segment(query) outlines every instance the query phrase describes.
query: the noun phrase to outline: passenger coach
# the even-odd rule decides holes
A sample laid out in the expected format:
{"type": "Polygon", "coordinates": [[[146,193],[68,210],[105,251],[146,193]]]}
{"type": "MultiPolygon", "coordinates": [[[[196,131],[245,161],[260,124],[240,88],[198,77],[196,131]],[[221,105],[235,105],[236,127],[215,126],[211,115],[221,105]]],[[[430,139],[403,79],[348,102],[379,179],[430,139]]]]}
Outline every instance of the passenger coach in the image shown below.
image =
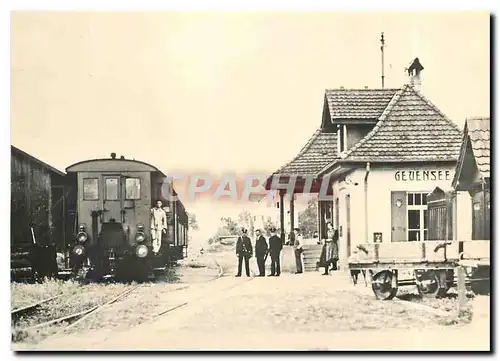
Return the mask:
{"type": "Polygon", "coordinates": [[[74,271],[92,273],[89,277],[99,279],[108,274],[115,274],[117,279],[143,279],[151,276],[154,271],[164,267],[171,262],[184,257],[187,246],[188,216],[181,202],[168,199],[170,194],[175,195],[172,185],[165,183],[166,177],[159,169],[145,162],[127,159],[121,156],[118,160],[113,152],[111,158],[87,160],[69,166],[66,170],[71,183],[76,187],[77,204],[74,240],[71,246],[71,264],[74,271]],[[168,223],[167,233],[163,236],[160,250],[157,256],[152,255],[150,226],[152,209],[158,199],[162,200],[168,223]]]}

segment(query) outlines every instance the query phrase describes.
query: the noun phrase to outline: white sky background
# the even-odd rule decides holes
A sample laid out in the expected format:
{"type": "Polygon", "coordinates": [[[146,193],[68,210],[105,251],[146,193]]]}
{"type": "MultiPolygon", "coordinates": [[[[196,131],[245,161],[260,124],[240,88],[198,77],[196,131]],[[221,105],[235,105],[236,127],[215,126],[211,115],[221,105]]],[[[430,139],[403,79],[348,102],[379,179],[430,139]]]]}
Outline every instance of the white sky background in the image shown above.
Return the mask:
{"type": "MultiPolygon", "coordinates": [[[[386,40],[385,63],[385,87],[400,87],[406,80],[404,69],[417,56],[425,68],[422,74],[424,94],[460,127],[467,116],[490,115],[490,26],[488,13],[428,14],[245,13],[235,14],[171,13],[15,13],[11,19],[11,143],[60,169],[83,159],[108,157],[111,152],[152,163],[164,171],[209,171],[213,173],[254,171],[270,173],[294,157],[321,123],[324,88],[376,88],[381,86],[380,32],[384,31],[386,40]]],[[[221,216],[235,214],[242,206],[201,202],[187,205],[188,211],[196,213],[200,226],[210,233],[216,227],[221,216]]]]}

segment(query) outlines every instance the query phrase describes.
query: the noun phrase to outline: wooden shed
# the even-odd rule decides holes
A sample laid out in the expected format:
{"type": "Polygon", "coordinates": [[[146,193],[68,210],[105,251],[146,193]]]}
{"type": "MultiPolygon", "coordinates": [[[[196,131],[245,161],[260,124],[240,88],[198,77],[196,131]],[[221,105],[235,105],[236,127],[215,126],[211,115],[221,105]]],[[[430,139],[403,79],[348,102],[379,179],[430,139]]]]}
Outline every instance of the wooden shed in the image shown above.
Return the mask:
{"type": "Polygon", "coordinates": [[[46,275],[55,270],[47,270],[55,265],[55,254],[56,244],[60,248],[64,248],[66,228],[66,215],[65,208],[66,204],[65,177],[64,173],[32,156],[16,147],[11,146],[11,267],[13,276],[24,272],[27,278],[32,277],[35,269],[46,275]],[[24,270],[18,272],[13,270],[24,270]]]}
{"type": "Polygon", "coordinates": [[[472,240],[490,240],[490,216],[491,212],[490,207],[490,118],[468,118],[465,123],[461,151],[452,185],[456,191],[466,191],[470,194],[472,203],[472,240]]]}

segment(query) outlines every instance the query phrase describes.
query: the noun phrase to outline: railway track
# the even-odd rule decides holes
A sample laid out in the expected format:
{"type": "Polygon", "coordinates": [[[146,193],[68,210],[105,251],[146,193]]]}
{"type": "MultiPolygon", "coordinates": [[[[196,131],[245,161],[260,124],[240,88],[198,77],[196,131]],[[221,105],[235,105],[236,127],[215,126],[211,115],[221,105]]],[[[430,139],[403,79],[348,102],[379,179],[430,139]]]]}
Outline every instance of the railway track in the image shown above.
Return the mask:
{"type": "MultiPolygon", "coordinates": [[[[25,333],[45,327],[57,325],[64,322],[68,324],[57,333],[64,332],[75,325],[91,315],[96,313],[100,310],[122,299],[140,287],[142,285],[134,285],[121,292],[111,299],[102,304],[89,308],[85,310],[46,321],[33,324],[18,331],[20,334],[25,333]]],[[[15,325],[23,315],[24,316],[33,314],[43,306],[45,306],[52,301],[65,296],[64,294],[61,294],[25,307],[14,310],[11,313],[11,317],[15,325]]]]}
{"type": "Polygon", "coordinates": [[[29,316],[30,315],[34,313],[42,306],[50,302],[63,296],[65,294],[60,294],[31,304],[30,305],[18,308],[11,311],[11,319],[13,324],[17,324],[19,321],[21,317],[29,316]]]}
{"type": "MultiPolygon", "coordinates": [[[[50,339],[67,334],[77,326],[82,324],[102,311],[108,309],[107,313],[114,305],[120,301],[124,301],[130,294],[141,289],[141,287],[147,287],[147,285],[139,284],[130,287],[114,296],[110,299],[98,305],[71,314],[30,325],[21,329],[16,330],[16,334],[25,334],[45,328],[57,327],[56,332],[50,334],[44,339],[50,339]]],[[[54,301],[66,295],[61,294],[12,311],[13,325],[16,325],[21,318],[30,316],[37,313],[42,307],[49,305],[51,301],[54,301]]],[[[183,285],[179,283],[179,286],[169,290],[160,292],[167,294],[167,298],[176,292],[210,283],[220,278],[224,273],[224,269],[214,257],[214,261],[218,269],[217,275],[203,282],[183,285]]],[[[155,318],[173,311],[171,307],[153,316],[155,318]]],[[[173,308],[180,308],[185,305],[181,304],[173,308]]],[[[15,343],[14,332],[12,338],[15,343]]],[[[165,282],[152,282],[156,284],[165,282]]],[[[113,307],[111,312],[115,312],[113,307]]]]}

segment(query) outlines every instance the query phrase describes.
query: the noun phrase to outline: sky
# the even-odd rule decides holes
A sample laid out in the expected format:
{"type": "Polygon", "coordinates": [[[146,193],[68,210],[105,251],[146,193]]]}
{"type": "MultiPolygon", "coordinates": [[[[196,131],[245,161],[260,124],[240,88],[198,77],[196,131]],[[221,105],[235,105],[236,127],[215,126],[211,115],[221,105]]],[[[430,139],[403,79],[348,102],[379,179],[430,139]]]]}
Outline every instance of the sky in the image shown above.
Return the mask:
{"type": "MultiPolygon", "coordinates": [[[[210,172],[214,174],[256,172],[271,173],[294,157],[320,125],[325,88],[381,88],[380,33],[385,35],[385,87],[399,87],[408,81],[404,68],[417,56],[424,67],[422,78],[424,95],[461,128],[465,117],[490,115],[490,21],[488,13],[148,13],[87,13],[13,12],[11,18],[11,143],[61,170],[83,159],[108,157],[112,152],[156,165],[165,172],[210,172]]],[[[188,211],[196,213],[201,227],[210,233],[221,216],[236,212],[242,205],[216,204],[205,201],[187,205],[188,211]]]]}

